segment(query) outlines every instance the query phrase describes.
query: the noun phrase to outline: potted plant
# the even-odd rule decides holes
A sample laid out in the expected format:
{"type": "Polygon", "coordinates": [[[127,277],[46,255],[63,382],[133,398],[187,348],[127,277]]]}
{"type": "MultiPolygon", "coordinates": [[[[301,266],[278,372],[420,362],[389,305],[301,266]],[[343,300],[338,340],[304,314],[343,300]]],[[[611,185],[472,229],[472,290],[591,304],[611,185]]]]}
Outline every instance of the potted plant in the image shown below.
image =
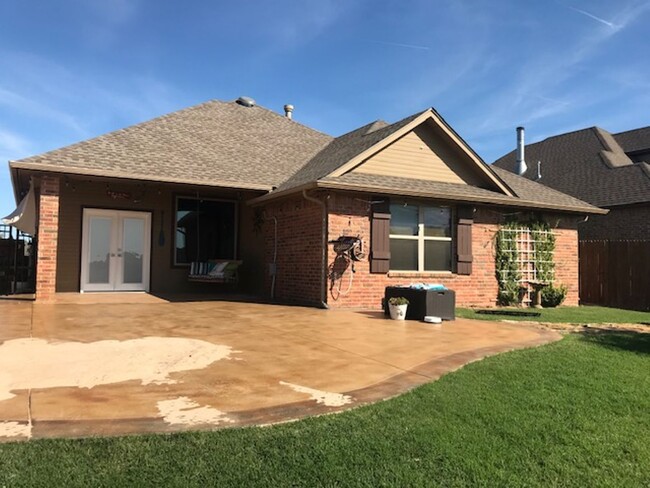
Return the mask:
{"type": "Polygon", "coordinates": [[[408,299],[404,297],[393,297],[389,299],[389,311],[391,319],[396,320],[405,320],[407,310],[409,303],[408,299]]]}

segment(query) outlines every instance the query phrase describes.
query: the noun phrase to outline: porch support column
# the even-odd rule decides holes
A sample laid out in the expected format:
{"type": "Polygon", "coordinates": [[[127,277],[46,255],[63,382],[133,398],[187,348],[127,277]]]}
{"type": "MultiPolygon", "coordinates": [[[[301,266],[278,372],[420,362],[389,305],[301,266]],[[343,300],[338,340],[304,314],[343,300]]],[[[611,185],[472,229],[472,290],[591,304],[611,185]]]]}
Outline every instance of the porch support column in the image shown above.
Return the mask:
{"type": "Polygon", "coordinates": [[[54,176],[43,176],[41,180],[40,189],[38,223],[37,235],[38,239],[36,271],[36,301],[48,301],[53,300],[56,288],[57,247],[59,224],[59,191],[60,185],[59,178],[54,176]]]}

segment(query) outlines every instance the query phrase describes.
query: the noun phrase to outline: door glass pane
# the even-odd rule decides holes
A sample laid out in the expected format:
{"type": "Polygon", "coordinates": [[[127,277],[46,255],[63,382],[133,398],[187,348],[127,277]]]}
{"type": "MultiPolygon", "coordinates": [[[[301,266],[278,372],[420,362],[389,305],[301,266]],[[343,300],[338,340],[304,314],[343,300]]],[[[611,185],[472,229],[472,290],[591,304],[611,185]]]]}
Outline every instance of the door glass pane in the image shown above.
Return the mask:
{"type": "Polygon", "coordinates": [[[89,217],[89,270],[88,283],[95,284],[105,284],[109,283],[110,254],[111,238],[112,219],[103,217],[89,217]]]}
{"type": "Polygon", "coordinates": [[[390,251],[391,255],[390,260],[390,270],[411,271],[418,271],[418,241],[410,239],[390,239],[390,251]]]}
{"type": "Polygon", "coordinates": [[[143,279],[144,230],[145,222],[140,218],[123,218],[123,244],[122,248],[123,264],[123,283],[142,283],[143,279]]]}
{"type": "Polygon", "coordinates": [[[426,240],[425,243],[425,258],[424,269],[427,271],[451,271],[451,241],[426,240]]]}
{"type": "Polygon", "coordinates": [[[418,217],[419,207],[415,205],[398,204],[390,204],[391,219],[390,222],[390,234],[397,235],[407,235],[414,236],[418,235],[418,225],[419,219],[418,217]]]}
{"type": "Polygon", "coordinates": [[[424,235],[434,237],[451,237],[451,213],[449,208],[441,207],[423,207],[424,217],[424,235]]]}

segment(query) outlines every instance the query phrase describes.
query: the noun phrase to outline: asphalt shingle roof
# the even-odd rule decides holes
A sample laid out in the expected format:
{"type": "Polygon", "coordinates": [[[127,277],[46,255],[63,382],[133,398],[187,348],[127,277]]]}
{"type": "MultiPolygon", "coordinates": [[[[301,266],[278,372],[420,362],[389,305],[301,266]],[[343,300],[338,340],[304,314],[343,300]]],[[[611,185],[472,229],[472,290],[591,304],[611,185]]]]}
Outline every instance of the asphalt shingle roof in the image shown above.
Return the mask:
{"type": "Polygon", "coordinates": [[[614,134],[614,137],[626,153],[627,152],[650,151],[650,126],[636,129],[614,134]]]}
{"type": "MultiPolygon", "coordinates": [[[[633,134],[626,133],[613,135],[600,128],[594,127],[552,137],[525,147],[525,159],[529,169],[524,176],[529,180],[535,178],[537,173],[537,162],[541,161],[541,183],[594,205],[604,207],[644,202],[650,201],[650,166],[644,163],[633,163],[624,152],[630,147],[638,147],[640,138],[645,132],[645,128],[633,134]]],[[[515,173],[516,155],[514,150],[496,161],[493,166],[515,173]]]]}
{"type": "Polygon", "coordinates": [[[59,149],[18,161],[18,164],[43,165],[45,169],[131,178],[205,184],[268,188],[281,184],[331,141],[332,137],[314,130],[260,106],[245,107],[234,102],[209,101],[129,127],[59,149]]]}
{"type": "MultiPolygon", "coordinates": [[[[293,191],[304,185],[348,185],[360,190],[378,188],[391,190],[398,194],[415,192],[462,201],[482,201],[505,205],[530,207],[535,201],[542,207],[590,213],[598,210],[578,200],[495,168],[493,173],[515,192],[515,196],[472,186],[385,176],[351,173],[335,178],[329,175],[349,161],[409,124],[426,112],[417,113],[392,124],[376,121],[336,138],[319,132],[262,107],[246,107],[233,102],[210,101],[79,143],[11,163],[12,167],[69,173],[238,188],[252,188],[269,191],[268,196],[293,191]]],[[[586,132],[577,139],[586,148],[594,144],[592,135],[586,132]]]]}
{"type": "Polygon", "coordinates": [[[542,208],[553,208],[591,213],[600,211],[599,209],[575,198],[495,167],[494,170],[518,196],[512,197],[499,192],[464,184],[452,183],[361,173],[348,173],[339,177],[327,177],[320,180],[321,186],[343,186],[356,187],[368,191],[379,191],[401,195],[420,195],[434,198],[468,202],[482,202],[515,207],[542,208]]]}

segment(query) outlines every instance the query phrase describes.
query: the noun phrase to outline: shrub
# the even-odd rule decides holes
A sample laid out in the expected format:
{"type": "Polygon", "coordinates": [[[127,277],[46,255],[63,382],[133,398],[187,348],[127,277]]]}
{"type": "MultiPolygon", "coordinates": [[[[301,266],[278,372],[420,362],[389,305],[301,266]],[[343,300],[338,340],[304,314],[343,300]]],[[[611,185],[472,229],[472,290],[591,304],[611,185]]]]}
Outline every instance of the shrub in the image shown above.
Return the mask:
{"type": "Polygon", "coordinates": [[[394,306],[407,305],[409,304],[409,300],[407,298],[403,297],[393,297],[389,299],[389,304],[394,306]]]}
{"type": "Polygon", "coordinates": [[[560,305],[564,300],[566,296],[568,290],[566,285],[561,285],[556,288],[552,285],[542,289],[541,296],[541,303],[543,307],[556,307],[560,305]]]}

